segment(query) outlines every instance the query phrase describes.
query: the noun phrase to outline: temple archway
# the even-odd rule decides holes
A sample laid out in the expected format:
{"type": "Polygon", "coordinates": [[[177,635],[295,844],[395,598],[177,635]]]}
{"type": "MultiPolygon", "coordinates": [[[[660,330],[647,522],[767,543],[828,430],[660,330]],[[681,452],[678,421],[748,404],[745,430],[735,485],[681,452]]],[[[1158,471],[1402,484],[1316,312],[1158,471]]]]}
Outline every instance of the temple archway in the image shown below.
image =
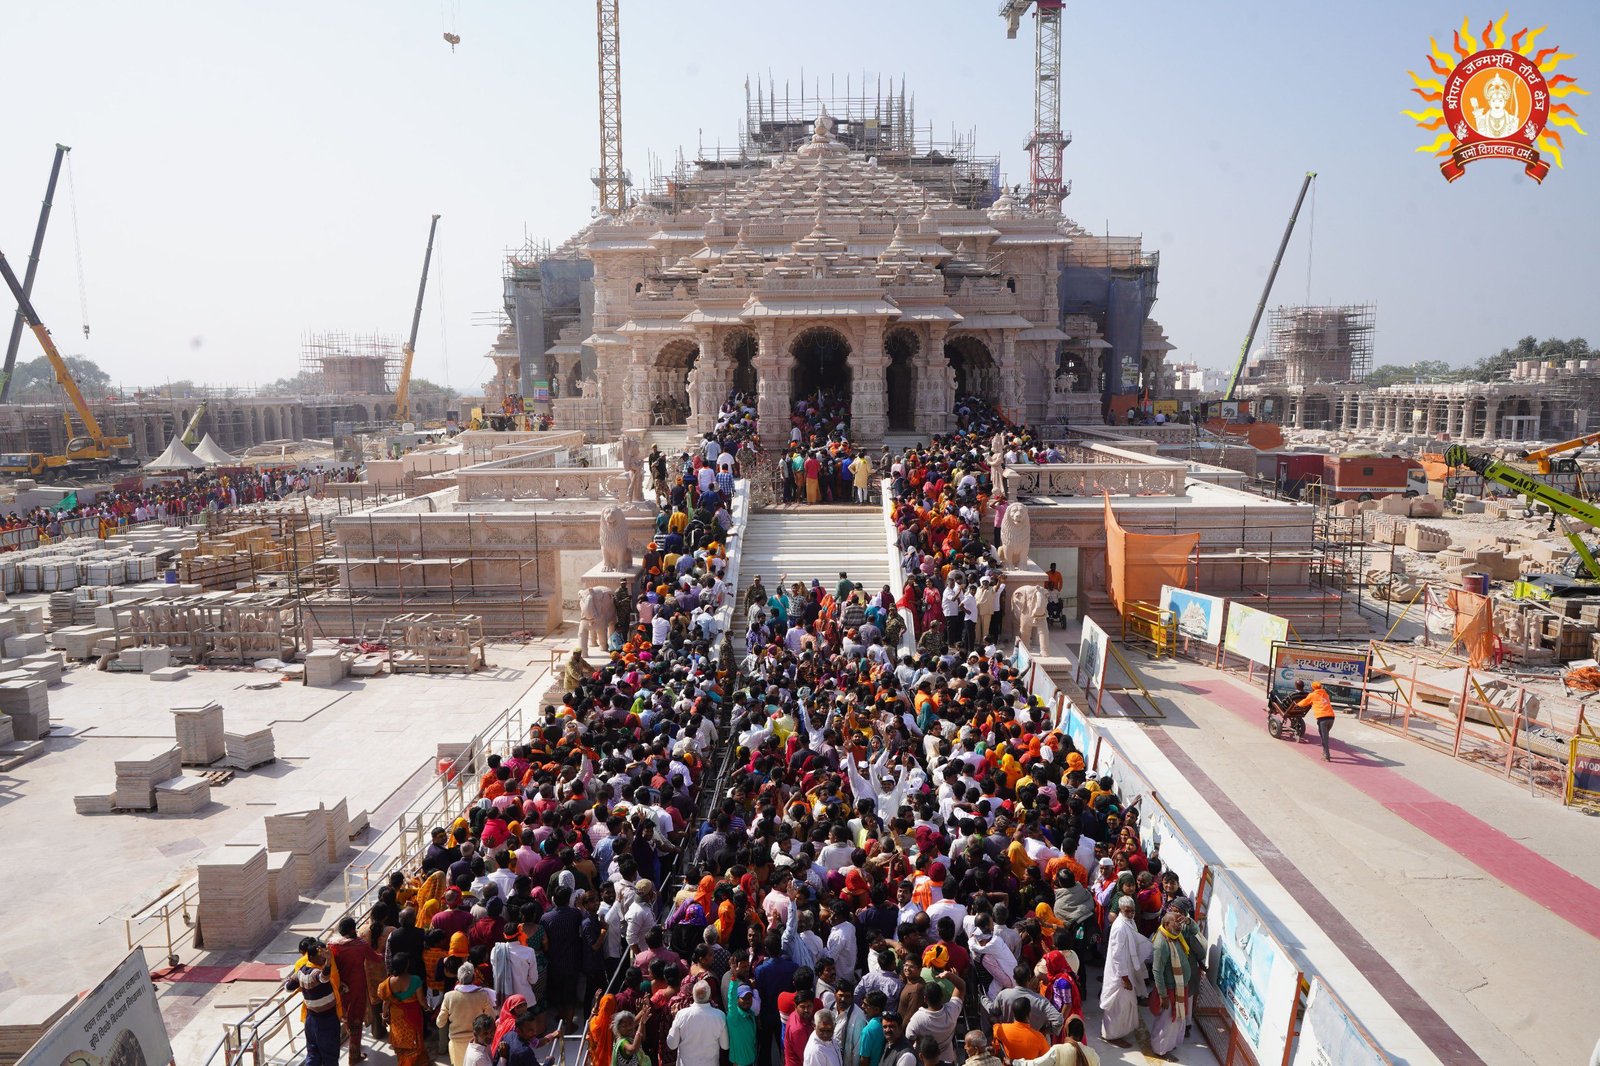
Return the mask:
{"type": "Polygon", "coordinates": [[[652,425],[685,425],[691,411],[688,387],[688,378],[699,357],[699,347],[692,341],[679,338],[669,341],[659,350],[649,374],[648,393],[652,425]]]}
{"type": "Polygon", "coordinates": [[[906,431],[914,429],[916,406],[917,371],[915,361],[921,347],[920,340],[912,329],[902,327],[891,329],[885,336],[884,348],[889,360],[885,373],[888,429],[906,431]]]}
{"type": "Polygon", "coordinates": [[[945,356],[956,373],[956,387],[958,394],[971,394],[991,403],[997,402],[999,397],[999,383],[998,366],[989,347],[975,335],[965,334],[948,339],[944,348],[945,356]]]}
{"type": "Polygon", "coordinates": [[[793,361],[791,375],[791,403],[816,394],[819,389],[849,395],[852,379],[849,357],[851,350],[849,343],[839,331],[830,327],[820,326],[806,329],[797,336],[791,345],[790,352],[793,361]]]}
{"type": "Polygon", "coordinates": [[[724,349],[733,365],[731,387],[734,392],[745,394],[753,400],[758,391],[759,376],[755,366],[755,360],[759,351],[759,343],[754,333],[743,330],[730,335],[724,349]]]}

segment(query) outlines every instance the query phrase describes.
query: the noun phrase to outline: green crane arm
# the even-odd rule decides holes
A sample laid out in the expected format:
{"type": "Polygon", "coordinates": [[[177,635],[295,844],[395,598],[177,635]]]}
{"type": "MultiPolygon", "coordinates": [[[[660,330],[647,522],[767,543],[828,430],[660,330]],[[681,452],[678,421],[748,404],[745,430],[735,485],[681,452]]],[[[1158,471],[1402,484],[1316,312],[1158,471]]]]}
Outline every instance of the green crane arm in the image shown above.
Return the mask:
{"type": "Polygon", "coordinates": [[[1482,455],[1473,455],[1458,444],[1446,449],[1445,462],[1451,466],[1464,466],[1486,478],[1513,489],[1532,500],[1545,504],[1558,514],[1573,517],[1593,527],[1600,528],[1600,507],[1577,498],[1559,490],[1517,468],[1482,455]]]}
{"type": "Polygon", "coordinates": [[[1584,569],[1596,580],[1600,580],[1600,563],[1580,536],[1575,524],[1564,519],[1574,519],[1600,529],[1600,507],[1577,498],[1559,490],[1517,468],[1482,455],[1472,455],[1463,446],[1453,445],[1445,451],[1445,461],[1449,466],[1466,467],[1486,478],[1513,489],[1533,501],[1543,503],[1555,513],[1565,517],[1562,522],[1563,532],[1576,551],[1584,569]]]}

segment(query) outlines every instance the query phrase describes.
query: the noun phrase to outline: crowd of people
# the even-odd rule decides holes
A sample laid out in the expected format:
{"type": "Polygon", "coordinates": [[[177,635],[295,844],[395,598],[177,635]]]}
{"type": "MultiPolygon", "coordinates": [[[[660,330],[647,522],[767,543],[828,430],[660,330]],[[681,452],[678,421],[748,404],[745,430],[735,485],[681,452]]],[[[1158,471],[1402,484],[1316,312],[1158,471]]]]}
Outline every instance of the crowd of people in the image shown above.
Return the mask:
{"type": "MultiPolygon", "coordinates": [[[[448,1045],[451,1064],[549,1064],[580,1025],[594,1066],[1095,1066],[1095,1038],[1124,1047],[1146,1025],[1156,1054],[1170,1054],[1190,1023],[1202,946],[1185,889],[1140,842],[1138,801],[1124,804],[1110,777],[1090,778],[1082,755],[1022,684],[993,628],[968,617],[966,600],[999,576],[985,524],[992,506],[985,446],[1003,432],[1008,446],[1032,447],[1029,434],[972,405],[956,432],[890,461],[895,518],[922,604],[930,587],[938,594],[937,624],[920,624],[915,651],[891,633],[891,596],[818,578],[770,593],[755,574],[743,597],[744,658],[714,657],[712,633],[684,623],[682,596],[722,582],[721,461],[737,431],[675,459],[651,459],[663,515],[647,561],[650,613],[620,616],[604,663],[568,662],[560,703],[547,706],[525,742],[491,757],[473,805],[456,823],[438,828],[412,877],[395,876],[360,925],[352,918],[330,946],[309,941],[288,982],[305,996],[307,1064],[337,1061],[342,1017],[352,1063],[359,1060],[362,1024],[386,1036],[403,1066],[431,1062],[430,1030],[448,1045]],[[1101,1017],[1093,1038],[1083,1010],[1096,980],[1101,1017]],[[962,589],[955,625],[944,595],[962,589]]],[[[813,425],[848,449],[847,420],[820,404],[802,434],[809,447],[813,425]]],[[[729,419],[729,425],[753,426],[752,411],[729,419]]]]}
{"type": "Polygon", "coordinates": [[[73,493],[70,506],[40,505],[23,513],[11,512],[0,523],[0,532],[31,528],[52,539],[61,535],[65,524],[77,519],[97,519],[99,536],[129,523],[181,519],[227,508],[277,500],[333,481],[352,482],[358,480],[358,469],[310,467],[279,467],[217,471],[139,479],[100,493],[90,500],[73,493]]]}
{"type": "Polygon", "coordinates": [[[875,470],[870,456],[852,446],[849,435],[849,393],[844,391],[819,389],[816,393],[795,400],[791,406],[789,440],[777,471],[782,501],[786,503],[869,503],[875,470]]]}

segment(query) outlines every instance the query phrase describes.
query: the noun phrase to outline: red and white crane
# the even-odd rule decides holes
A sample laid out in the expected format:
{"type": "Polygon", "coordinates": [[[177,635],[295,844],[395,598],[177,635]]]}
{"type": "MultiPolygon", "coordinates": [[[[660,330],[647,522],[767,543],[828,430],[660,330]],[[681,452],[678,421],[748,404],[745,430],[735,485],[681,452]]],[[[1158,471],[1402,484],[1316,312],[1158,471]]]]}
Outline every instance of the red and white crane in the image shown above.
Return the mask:
{"type": "Polygon", "coordinates": [[[1007,38],[1015,39],[1023,15],[1033,7],[1036,27],[1033,130],[1025,147],[1030,157],[1030,179],[1027,201],[1030,206],[1057,209],[1070,191],[1070,183],[1063,179],[1063,153],[1071,137],[1061,129],[1060,115],[1061,105],[1060,77],[1061,67],[1061,14],[1065,0],[1004,0],[999,13],[1007,22],[1007,38]]]}

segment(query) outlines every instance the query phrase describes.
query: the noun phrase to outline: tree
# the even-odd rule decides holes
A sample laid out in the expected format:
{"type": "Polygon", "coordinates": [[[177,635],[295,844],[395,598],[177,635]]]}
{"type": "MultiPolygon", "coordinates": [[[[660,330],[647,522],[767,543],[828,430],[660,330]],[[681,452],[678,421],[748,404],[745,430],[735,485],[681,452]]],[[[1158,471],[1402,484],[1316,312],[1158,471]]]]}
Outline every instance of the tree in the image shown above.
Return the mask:
{"type": "MultiPolygon", "coordinates": [[[[49,402],[63,399],[65,394],[56,382],[54,369],[46,355],[26,362],[19,362],[15,367],[10,397],[15,402],[49,402]]],[[[111,377],[92,360],[85,357],[65,356],[64,361],[85,399],[98,400],[115,391],[111,377]]]]}
{"type": "Polygon", "coordinates": [[[1408,384],[1419,381],[1452,380],[1457,372],[1442,360],[1422,360],[1409,365],[1384,365],[1375,368],[1364,377],[1365,384],[1376,387],[1398,384],[1408,384]]]}

